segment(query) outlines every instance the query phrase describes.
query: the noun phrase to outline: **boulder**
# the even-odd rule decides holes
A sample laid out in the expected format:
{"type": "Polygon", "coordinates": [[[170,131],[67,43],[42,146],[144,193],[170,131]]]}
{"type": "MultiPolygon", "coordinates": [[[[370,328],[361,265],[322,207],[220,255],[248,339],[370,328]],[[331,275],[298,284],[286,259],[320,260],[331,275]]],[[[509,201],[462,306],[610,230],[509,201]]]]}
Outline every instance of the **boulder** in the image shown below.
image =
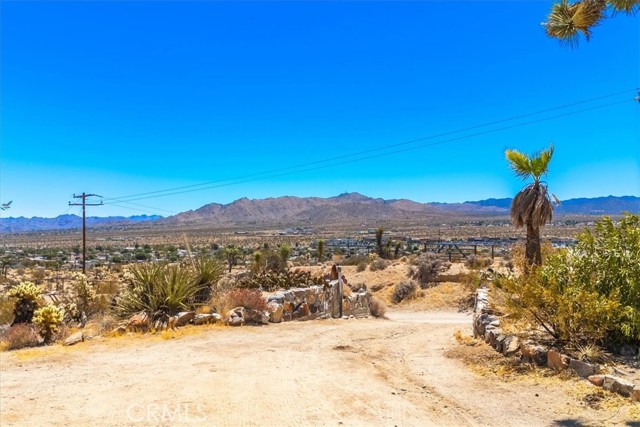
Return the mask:
{"type": "Polygon", "coordinates": [[[177,318],[175,326],[179,327],[187,325],[192,320],[196,317],[196,313],[194,311],[190,311],[188,312],[181,312],[177,314],[177,318]]]}
{"type": "Polygon", "coordinates": [[[519,339],[515,336],[509,336],[506,337],[502,347],[502,354],[505,356],[512,356],[516,354],[520,350],[520,346],[519,339]]]}
{"type": "Polygon", "coordinates": [[[598,370],[598,365],[593,365],[588,363],[573,359],[571,359],[569,364],[569,368],[573,370],[577,375],[583,378],[587,378],[592,375],[596,374],[598,370]]]}
{"type": "Polygon", "coordinates": [[[640,402],[640,386],[635,386],[631,394],[631,400],[636,402],[640,402]]]}
{"type": "Polygon", "coordinates": [[[569,368],[571,359],[567,356],[560,353],[554,350],[549,350],[547,357],[547,366],[551,369],[558,371],[562,371],[569,368]]]}
{"type": "Polygon", "coordinates": [[[622,395],[627,397],[631,397],[634,392],[634,384],[628,381],[623,380],[619,378],[607,375],[606,375],[603,382],[603,388],[622,395]]]}
{"type": "Polygon", "coordinates": [[[533,363],[539,366],[547,366],[547,350],[545,347],[523,343],[520,347],[521,355],[521,361],[527,363],[533,363]]]}
{"type": "Polygon", "coordinates": [[[135,314],[130,317],[127,322],[127,326],[131,331],[138,332],[146,332],[151,326],[151,320],[148,315],[144,311],[139,313],[135,314]]]}
{"type": "Polygon", "coordinates": [[[266,325],[270,322],[269,321],[270,318],[268,314],[262,314],[261,319],[261,324],[266,325]]]}
{"type": "Polygon", "coordinates": [[[604,382],[605,376],[603,375],[591,375],[587,377],[587,380],[596,386],[601,387],[602,387],[604,382]]]}
{"type": "Polygon", "coordinates": [[[71,346],[84,341],[84,334],[82,330],[71,335],[65,339],[64,344],[66,346],[71,346]]]}

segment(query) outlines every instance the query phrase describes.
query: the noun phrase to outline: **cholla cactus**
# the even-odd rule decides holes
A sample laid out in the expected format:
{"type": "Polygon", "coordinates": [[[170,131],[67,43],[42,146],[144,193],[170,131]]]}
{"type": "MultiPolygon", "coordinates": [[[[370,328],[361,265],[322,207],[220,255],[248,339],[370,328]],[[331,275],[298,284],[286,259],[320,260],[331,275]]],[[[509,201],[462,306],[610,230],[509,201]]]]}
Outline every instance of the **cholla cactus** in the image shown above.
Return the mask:
{"type": "Polygon", "coordinates": [[[16,299],[14,310],[14,319],[12,324],[31,323],[35,311],[38,305],[38,301],[43,291],[43,289],[31,282],[23,282],[18,285],[10,289],[7,293],[8,297],[16,299]]]}
{"type": "Polygon", "coordinates": [[[39,309],[34,312],[33,322],[39,329],[46,343],[50,342],[54,334],[58,332],[58,325],[62,323],[64,316],[64,310],[54,305],[49,305],[39,309]]]}

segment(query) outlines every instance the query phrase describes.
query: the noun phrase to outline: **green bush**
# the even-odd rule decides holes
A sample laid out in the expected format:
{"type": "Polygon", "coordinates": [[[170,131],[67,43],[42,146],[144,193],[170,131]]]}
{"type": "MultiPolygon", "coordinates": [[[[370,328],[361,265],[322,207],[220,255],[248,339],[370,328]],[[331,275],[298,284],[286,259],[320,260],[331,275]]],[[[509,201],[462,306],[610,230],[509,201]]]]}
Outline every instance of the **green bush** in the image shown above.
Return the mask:
{"type": "Polygon", "coordinates": [[[607,217],[597,222],[594,232],[587,230],[580,234],[576,246],[568,250],[558,250],[547,257],[543,266],[520,278],[506,277],[497,278],[494,285],[509,295],[507,304],[514,313],[525,317],[543,327],[547,332],[558,340],[576,345],[600,344],[609,346],[640,341],[640,258],[640,224],[638,215],[626,214],[618,223],[607,217]]]}
{"type": "Polygon", "coordinates": [[[33,321],[34,324],[39,330],[44,339],[45,343],[49,343],[58,331],[58,326],[62,323],[64,316],[64,310],[54,305],[49,305],[39,309],[34,312],[33,321]]]}

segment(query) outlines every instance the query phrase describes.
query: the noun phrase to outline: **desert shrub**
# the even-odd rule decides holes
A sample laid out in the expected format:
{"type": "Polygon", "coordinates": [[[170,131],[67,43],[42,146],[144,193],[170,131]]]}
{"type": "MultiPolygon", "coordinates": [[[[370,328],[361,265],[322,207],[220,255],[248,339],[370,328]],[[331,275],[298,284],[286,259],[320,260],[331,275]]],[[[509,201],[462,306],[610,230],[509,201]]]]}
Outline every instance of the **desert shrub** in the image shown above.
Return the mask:
{"type": "Polygon", "coordinates": [[[242,307],[255,310],[262,312],[268,310],[267,303],[260,290],[255,289],[234,289],[227,292],[223,295],[223,299],[221,305],[227,309],[231,309],[237,307],[242,307]]]}
{"type": "Polygon", "coordinates": [[[423,289],[427,287],[435,281],[444,264],[435,254],[429,253],[425,253],[416,258],[413,262],[416,268],[410,268],[409,273],[410,277],[418,282],[423,289]]]}
{"type": "Polygon", "coordinates": [[[365,255],[354,255],[349,257],[343,258],[343,259],[340,264],[344,266],[357,266],[361,264],[362,263],[368,264],[369,262],[369,257],[365,255]]]}
{"type": "Polygon", "coordinates": [[[520,278],[500,277],[494,281],[496,288],[508,293],[507,304],[512,312],[538,324],[556,339],[577,346],[592,344],[616,345],[624,342],[640,342],[640,241],[640,221],[637,215],[627,214],[617,223],[606,217],[597,222],[594,232],[587,230],[580,234],[576,246],[569,250],[558,250],[547,257],[543,266],[520,278]]]}
{"type": "Polygon", "coordinates": [[[14,318],[14,309],[15,305],[13,301],[5,295],[1,295],[0,298],[0,325],[10,324],[14,318]]]}
{"type": "Polygon", "coordinates": [[[33,321],[34,325],[37,327],[45,342],[46,343],[51,342],[53,337],[58,331],[58,326],[62,323],[64,316],[64,310],[54,305],[49,305],[38,309],[34,312],[33,321]]]}
{"type": "Polygon", "coordinates": [[[138,312],[144,311],[150,315],[155,315],[159,310],[171,315],[189,308],[194,302],[196,297],[205,285],[201,284],[193,269],[186,265],[171,265],[151,263],[134,265],[130,270],[131,276],[129,285],[116,299],[116,313],[122,317],[126,317],[138,312]]]}
{"type": "Polygon", "coordinates": [[[72,284],[72,293],[73,297],[72,300],[78,313],[80,314],[84,312],[88,316],[94,313],[97,309],[96,303],[98,302],[98,297],[94,286],[87,280],[86,276],[82,274],[78,274],[72,284]]]}
{"type": "Polygon", "coordinates": [[[363,272],[367,269],[368,265],[368,263],[364,262],[362,262],[358,264],[356,270],[358,272],[363,272]]]}
{"type": "Polygon", "coordinates": [[[13,324],[24,323],[31,323],[34,313],[37,308],[40,297],[43,291],[42,288],[31,282],[22,282],[8,291],[6,295],[10,298],[15,299],[13,324]]]}
{"type": "Polygon", "coordinates": [[[375,297],[371,297],[370,304],[370,311],[372,316],[379,318],[386,318],[386,313],[387,307],[385,303],[381,300],[375,297]]]}
{"type": "Polygon", "coordinates": [[[406,299],[412,298],[415,294],[417,289],[417,285],[413,280],[408,282],[401,282],[395,285],[394,290],[392,296],[392,301],[397,304],[406,299]]]}
{"type": "Polygon", "coordinates": [[[204,256],[200,256],[192,261],[193,272],[196,286],[200,288],[196,293],[193,300],[197,303],[205,303],[210,300],[213,294],[217,291],[216,286],[224,272],[224,266],[220,261],[214,258],[204,256]]]}
{"type": "Polygon", "coordinates": [[[306,271],[292,270],[282,272],[276,271],[264,271],[258,274],[248,275],[243,277],[238,280],[236,287],[246,289],[258,289],[270,292],[281,289],[302,288],[318,285],[324,285],[322,278],[313,277],[310,272],[306,271]]]}
{"type": "Polygon", "coordinates": [[[471,269],[481,269],[486,268],[492,265],[493,261],[489,258],[482,257],[474,255],[470,255],[465,262],[466,266],[471,269]]]}
{"type": "Polygon", "coordinates": [[[379,258],[378,258],[371,262],[371,263],[369,267],[372,272],[384,270],[389,266],[392,264],[391,261],[385,259],[379,258]]]}
{"type": "Polygon", "coordinates": [[[8,329],[1,338],[0,340],[3,344],[3,348],[7,350],[14,350],[29,347],[33,347],[39,345],[39,337],[32,325],[22,324],[16,324],[8,329]]]}

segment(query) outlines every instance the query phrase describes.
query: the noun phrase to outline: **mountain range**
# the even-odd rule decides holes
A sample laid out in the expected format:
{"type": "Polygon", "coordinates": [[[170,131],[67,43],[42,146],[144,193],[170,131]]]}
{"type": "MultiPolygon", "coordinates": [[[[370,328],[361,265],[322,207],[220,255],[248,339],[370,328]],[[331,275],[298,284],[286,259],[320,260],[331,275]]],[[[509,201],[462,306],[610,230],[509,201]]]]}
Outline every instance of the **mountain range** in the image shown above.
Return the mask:
{"type": "MultiPolygon", "coordinates": [[[[405,199],[386,200],[368,197],[358,193],[345,193],[331,198],[285,196],[276,198],[256,199],[242,198],[228,204],[213,203],[166,218],[156,215],[145,215],[126,217],[87,217],[87,226],[95,227],[129,226],[142,223],[164,226],[187,225],[204,226],[280,225],[293,226],[363,221],[424,220],[447,217],[500,216],[508,215],[512,199],[508,198],[471,201],[460,203],[421,203],[405,199]]],[[[556,216],[569,215],[616,215],[626,211],[640,213],[640,197],[631,196],[593,198],[579,198],[563,201],[555,209],[556,216]]],[[[76,229],[82,226],[82,218],[74,215],[62,215],[55,218],[0,218],[0,233],[14,233],[35,231],[76,229]]]]}

